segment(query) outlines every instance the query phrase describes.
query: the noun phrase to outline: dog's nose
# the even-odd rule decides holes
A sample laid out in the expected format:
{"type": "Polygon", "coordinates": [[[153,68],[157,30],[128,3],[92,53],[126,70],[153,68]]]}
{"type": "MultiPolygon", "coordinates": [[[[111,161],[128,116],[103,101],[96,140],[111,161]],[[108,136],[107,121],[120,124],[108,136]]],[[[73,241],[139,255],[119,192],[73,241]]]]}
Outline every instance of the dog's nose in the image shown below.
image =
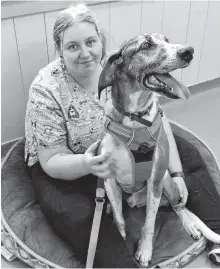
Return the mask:
{"type": "Polygon", "coordinates": [[[188,61],[188,60],[192,60],[192,56],[194,52],[194,48],[190,46],[186,46],[178,50],[178,53],[181,58],[182,59],[188,61]]]}

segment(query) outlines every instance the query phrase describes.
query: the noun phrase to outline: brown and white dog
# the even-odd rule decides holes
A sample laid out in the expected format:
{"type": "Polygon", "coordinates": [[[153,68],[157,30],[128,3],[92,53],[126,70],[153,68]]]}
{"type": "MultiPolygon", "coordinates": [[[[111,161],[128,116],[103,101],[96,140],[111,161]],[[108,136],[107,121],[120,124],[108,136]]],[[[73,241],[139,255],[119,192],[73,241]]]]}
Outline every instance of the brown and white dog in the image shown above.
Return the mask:
{"type": "MultiPolygon", "coordinates": [[[[189,99],[189,90],[168,73],[177,69],[187,67],[193,58],[194,51],[192,47],[178,44],[171,44],[162,34],[145,34],[132,38],[121,46],[120,50],[111,55],[105,65],[99,79],[99,97],[103,89],[111,86],[111,98],[104,104],[106,119],[104,124],[105,128],[100,146],[99,152],[107,152],[111,154],[112,178],[105,179],[105,188],[112,207],[116,223],[122,236],[125,238],[125,223],[122,211],[122,189],[131,195],[128,201],[130,206],[141,206],[146,204],[146,218],[139,243],[138,249],[135,256],[141,266],[145,267],[149,265],[152,255],[152,244],[156,215],[161,202],[163,205],[162,192],[172,206],[179,201],[179,193],[170,175],[169,166],[178,153],[169,122],[160,107],[157,96],[162,95],[172,99],[189,99]],[[153,150],[152,162],[147,175],[140,181],[135,180],[135,173],[134,158],[131,151],[136,152],[141,150],[147,153],[153,150]]],[[[177,210],[173,207],[188,232],[195,238],[200,238],[200,232],[213,242],[220,242],[220,236],[216,235],[182,204],[177,210]]]]}

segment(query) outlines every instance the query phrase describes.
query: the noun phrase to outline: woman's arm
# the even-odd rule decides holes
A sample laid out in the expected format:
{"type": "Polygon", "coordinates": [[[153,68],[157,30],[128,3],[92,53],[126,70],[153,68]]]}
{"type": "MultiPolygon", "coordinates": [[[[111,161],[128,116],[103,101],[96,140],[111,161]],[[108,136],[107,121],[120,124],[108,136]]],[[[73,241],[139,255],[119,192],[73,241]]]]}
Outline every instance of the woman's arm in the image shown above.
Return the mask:
{"type": "Polygon", "coordinates": [[[90,146],[84,154],[73,154],[73,152],[65,146],[60,147],[55,149],[48,148],[48,149],[38,147],[38,157],[42,168],[47,174],[53,178],[61,179],[66,180],[74,180],[89,174],[93,174],[99,177],[106,178],[110,177],[111,172],[109,163],[107,161],[109,157],[109,153],[104,153],[100,155],[96,156],[96,153],[100,143],[100,141],[97,141],[90,146]]]}
{"type": "Polygon", "coordinates": [[[49,148],[43,149],[45,148],[38,148],[38,155],[39,161],[43,170],[50,176],[53,178],[61,179],[66,180],[73,180],[86,175],[90,173],[89,172],[83,160],[83,154],[73,154],[73,152],[65,146],[64,146],[57,148],[53,149],[49,148]]]}

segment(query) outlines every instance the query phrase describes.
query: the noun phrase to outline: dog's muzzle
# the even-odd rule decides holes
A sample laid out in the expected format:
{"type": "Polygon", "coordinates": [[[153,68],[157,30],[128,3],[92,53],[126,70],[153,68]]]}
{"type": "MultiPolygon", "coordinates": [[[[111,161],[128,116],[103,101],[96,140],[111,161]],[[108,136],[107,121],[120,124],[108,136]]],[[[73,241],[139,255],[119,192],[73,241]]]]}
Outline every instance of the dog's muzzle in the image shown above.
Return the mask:
{"type": "Polygon", "coordinates": [[[168,73],[164,74],[156,74],[146,75],[143,80],[143,85],[148,89],[161,95],[163,95],[169,98],[174,99],[180,99],[178,98],[184,99],[188,99],[190,94],[190,93],[187,87],[172,76],[168,73]]]}

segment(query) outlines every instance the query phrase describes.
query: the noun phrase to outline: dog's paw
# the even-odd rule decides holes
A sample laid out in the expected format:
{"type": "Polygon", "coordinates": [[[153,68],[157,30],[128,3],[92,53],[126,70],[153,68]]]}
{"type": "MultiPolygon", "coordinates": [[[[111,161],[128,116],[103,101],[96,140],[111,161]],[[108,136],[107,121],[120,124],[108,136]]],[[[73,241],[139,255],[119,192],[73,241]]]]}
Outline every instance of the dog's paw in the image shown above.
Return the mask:
{"type": "Polygon", "coordinates": [[[152,244],[149,244],[149,241],[145,240],[140,240],[139,243],[138,249],[135,255],[135,259],[138,261],[141,267],[146,267],[150,265],[152,256],[152,244]]]}
{"type": "Polygon", "coordinates": [[[128,205],[132,208],[137,207],[141,207],[146,205],[146,202],[147,198],[146,193],[140,192],[135,192],[137,193],[133,193],[127,200],[128,205]]]}
{"type": "Polygon", "coordinates": [[[183,209],[176,211],[176,212],[179,217],[184,228],[190,236],[196,240],[200,239],[201,235],[201,232],[197,229],[196,224],[190,217],[184,209],[183,209]]]}

